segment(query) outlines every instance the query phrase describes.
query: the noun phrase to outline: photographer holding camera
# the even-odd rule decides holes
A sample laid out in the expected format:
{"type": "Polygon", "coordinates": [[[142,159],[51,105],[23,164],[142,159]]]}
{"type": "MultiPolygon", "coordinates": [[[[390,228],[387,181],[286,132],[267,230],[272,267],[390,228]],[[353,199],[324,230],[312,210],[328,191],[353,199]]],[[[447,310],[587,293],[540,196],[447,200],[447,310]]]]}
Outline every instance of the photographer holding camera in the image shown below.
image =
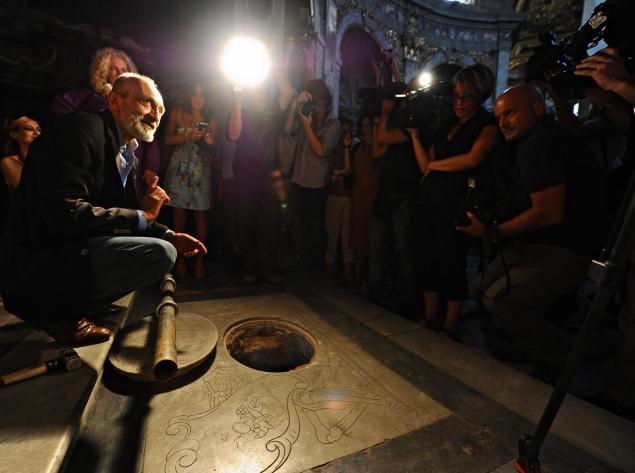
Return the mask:
{"type": "Polygon", "coordinates": [[[558,363],[566,357],[569,347],[565,344],[560,332],[542,316],[552,301],[574,289],[584,278],[590,262],[589,256],[598,246],[598,232],[602,206],[601,173],[589,149],[547,115],[543,95],[535,85],[525,84],[509,89],[496,99],[494,112],[505,140],[517,144],[516,155],[507,157],[513,164],[514,191],[511,197],[516,206],[512,216],[504,221],[486,226],[472,213],[468,213],[469,225],[456,228],[466,234],[481,237],[490,232],[496,240],[503,239],[501,250],[484,271],[481,282],[483,304],[492,316],[494,324],[514,340],[516,348],[531,359],[558,363]]]}
{"type": "Polygon", "coordinates": [[[406,85],[394,83],[382,90],[381,110],[377,125],[372,157],[380,160],[377,194],[374,199],[370,224],[369,273],[370,294],[377,303],[387,306],[391,305],[387,282],[389,274],[389,260],[397,248],[399,289],[397,296],[397,310],[412,319],[416,318],[416,302],[414,294],[416,282],[413,234],[413,198],[421,175],[405,128],[392,127],[391,121],[397,111],[403,106],[403,102],[394,100],[395,93],[405,91],[406,85]]]}
{"type": "Polygon", "coordinates": [[[291,102],[284,129],[286,133],[293,134],[297,133],[298,139],[293,160],[289,201],[293,216],[294,237],[297,256],[301,267],[312,271],[319,276],[323,275],[324,269],[325,239],[325,207],[328,194],[328,185],[330,181],[330,156],[339,139],[340,133],[340,125],[338,119],[328,118],[332,102],[332,96],[324,81],[317,79],[309,82],[304,88],[291,102]]]}
{"type": "Polygon", "coordinates": [[[442,126],[427,152],[421,140],[419,129],[409,128],[416,158],[424,177],[420,185],[419,200],[419,230],[423,241],[421,247],[423,283],[426,323],[430,328],[438,329],[438,301],[440,293],[447,300],[447,309],[442,331],[452,339],[458,340],[458,324],[464,301],[467,296],[466,260],[469,241],[466,235],[457,231],[456,222],[465,200],[468,178],[474,176],[494,146],[498,133],[494,116],[481,106],[494,91],[495,76],[486,65],[476,64],[461,69],[453,78],[454,89],[453,106],[455,117],[448,126],[442,126]]]}

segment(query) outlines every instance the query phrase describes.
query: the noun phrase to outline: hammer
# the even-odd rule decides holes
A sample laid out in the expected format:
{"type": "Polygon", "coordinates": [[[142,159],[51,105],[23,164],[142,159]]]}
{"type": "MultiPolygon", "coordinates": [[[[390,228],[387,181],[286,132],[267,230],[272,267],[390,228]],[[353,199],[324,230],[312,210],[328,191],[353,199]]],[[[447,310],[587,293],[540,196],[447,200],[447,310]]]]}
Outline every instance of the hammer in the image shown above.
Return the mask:
{"type": "Polygon", "coordinates": [[[19,370],[0,376],[0,387],[2,387],[49,373],[64,371],[72,371],[81,368],[81,359],[75,350],[71,348],[61,351],[59,357],[19,370]]]}

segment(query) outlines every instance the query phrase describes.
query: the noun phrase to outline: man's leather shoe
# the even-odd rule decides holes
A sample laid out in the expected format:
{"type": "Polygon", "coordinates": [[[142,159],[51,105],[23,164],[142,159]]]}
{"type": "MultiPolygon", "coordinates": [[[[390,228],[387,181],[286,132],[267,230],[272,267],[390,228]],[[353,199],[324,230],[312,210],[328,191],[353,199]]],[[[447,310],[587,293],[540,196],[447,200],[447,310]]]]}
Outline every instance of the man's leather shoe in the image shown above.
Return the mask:
{"type": "Polygon", "coordinates": [[[46,330],[54,339],[60,343],[70,345],[86,345],[104,342],[108,340],[112,335],[112,331],[105,327],[98,326],[85,318],[81,318],[76,324],[72,324],[61,326],[55,326],[51,327],[46,330]]]}

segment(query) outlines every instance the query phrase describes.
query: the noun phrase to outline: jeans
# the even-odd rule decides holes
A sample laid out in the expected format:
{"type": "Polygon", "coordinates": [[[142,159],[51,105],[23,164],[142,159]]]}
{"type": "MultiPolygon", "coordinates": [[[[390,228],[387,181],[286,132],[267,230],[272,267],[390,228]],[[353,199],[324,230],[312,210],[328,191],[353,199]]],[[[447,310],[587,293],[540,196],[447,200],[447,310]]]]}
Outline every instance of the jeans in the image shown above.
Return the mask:
{"type": "Polygon", "coordinates": [[[293,216],[293,231],[296,255],[303,268],[309,270],[318,268],[323,264],[325,252],[325,208],[328,195],[328,185],[318,189],[302,187],[292,182],[290,192],[289,203],[293,216]]]}
{"type": "Polygon", "coordinates": [[[492,316],[494,324],[514,339],[517,347],[532,359],[550,361],[561,361],[567,354],[560,332],[543,317],[546,310],[552,301],[574,289],[584,280],[590,261],[587,257],[557,246],[541,244],[515,243],[502,249],[503,262],[500,254],[486,267],[481,282],[481,287],[484,306],[492,316]],[[509,277],[509,288],[505,274],[506,267],[509,277]]]}
{"type": "Polygon", "coordinates": [[[380,217],[375,215],[371,216],[370,231],[369,270],[369,280],[371,291],[377,297],[379,304],[388,297],[386,281],[389,270],[389,261],[396,247],[399,267],[398,302],[410,315],[415,315],[416,305],[415,290],[416,286],[415,265],[415,255],[413,237],[413,210],[412,199],[406,198],[393,209],[389,215],[380,217]]]}
{"type": "Polygon", "coordinates": [[[244,173],[235,173],[235,191],[239,240],[245,268],[245,273],[254,275],[259,272],[264,275],[275,271],[277,266],[278,237],[280,229],[281,203],[279,196],[275,192],[271,178],[259,176],[254,176],[244,173]]]}
{"type": "Polygon", "coordinates": [[[325,259],[328,264],[332,265],[336,262],[337,256],[338,241],[340,241],[344,263],[352,263],[354,260],[354,254],[349,245],[351,215],[351,201],[350,197],[344,196],[340,196],[329,194],[326,205],[325,222],[327,237],[327,247],[325,259]]]}
{"type": "Polygon", "coordinates": [[[88,240],[90,275],[92,282],[89,298],[88,314],[97,312],[116,300],[130,292],[141,288],[161,280],[173,267],[177,254],[175,247],[166,240],[148,237],[131,236],[100,236],[88,240]]]}

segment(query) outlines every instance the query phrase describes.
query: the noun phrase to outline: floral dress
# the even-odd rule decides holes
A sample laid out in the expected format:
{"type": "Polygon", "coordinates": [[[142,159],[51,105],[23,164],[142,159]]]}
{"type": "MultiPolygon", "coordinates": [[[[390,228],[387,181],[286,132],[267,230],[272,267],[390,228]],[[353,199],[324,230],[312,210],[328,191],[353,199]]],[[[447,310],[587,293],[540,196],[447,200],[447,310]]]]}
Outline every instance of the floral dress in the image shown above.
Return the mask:
{"type": "MultiPolygon", "coordinates": [[[[165,175],[165,189],[171,200],[168,205],[177,208],[196,210],[209,210],[212,205],[212,169],[211,156],[200,148],[195,142],[187,141],[174,147],[165,175]]],[[[177,134],[186,134],[190,129],[177,124],[176,129],[177,134]]]]}

